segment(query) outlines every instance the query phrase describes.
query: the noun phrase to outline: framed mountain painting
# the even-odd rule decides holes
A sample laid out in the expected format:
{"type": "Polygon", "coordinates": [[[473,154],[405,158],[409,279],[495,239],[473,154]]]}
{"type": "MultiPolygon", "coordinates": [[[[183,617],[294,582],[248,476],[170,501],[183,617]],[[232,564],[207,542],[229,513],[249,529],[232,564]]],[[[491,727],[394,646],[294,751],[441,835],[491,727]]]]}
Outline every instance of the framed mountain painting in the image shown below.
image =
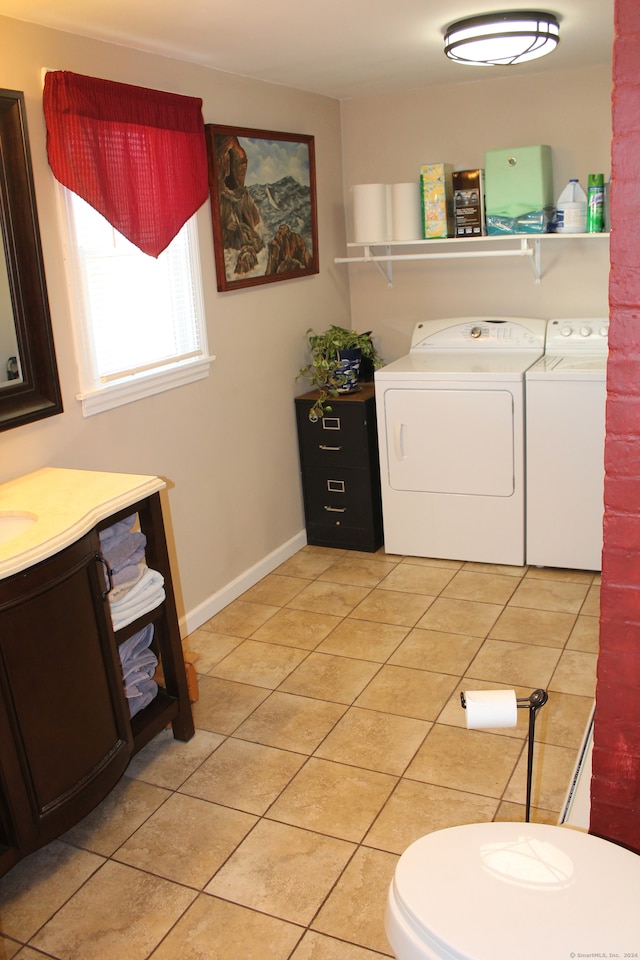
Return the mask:
{"type": "Polygon", "coordinates": [[[218,290],[224,291],[318,274],[318,255],[314,138],[303,135],[207,124],[205,128],[208,154],[212,218],[218,290]]]}

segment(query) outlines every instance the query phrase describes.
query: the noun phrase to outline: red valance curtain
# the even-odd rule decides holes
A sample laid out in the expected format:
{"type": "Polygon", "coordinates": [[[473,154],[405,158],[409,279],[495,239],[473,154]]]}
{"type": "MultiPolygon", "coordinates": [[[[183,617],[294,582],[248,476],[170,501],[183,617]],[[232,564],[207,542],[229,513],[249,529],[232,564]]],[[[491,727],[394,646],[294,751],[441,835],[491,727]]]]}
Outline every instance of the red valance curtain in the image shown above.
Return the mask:
{"type": "Polygon", "coordinates": [[[208,175],[206,145],[200,99],[85,76],[66,71],[51,71],[46,74],[43,98],[49,163],[56,179],[85,200],[100,213],[121,233],[144,252],[156,258],[208,197],[208,175]]]}

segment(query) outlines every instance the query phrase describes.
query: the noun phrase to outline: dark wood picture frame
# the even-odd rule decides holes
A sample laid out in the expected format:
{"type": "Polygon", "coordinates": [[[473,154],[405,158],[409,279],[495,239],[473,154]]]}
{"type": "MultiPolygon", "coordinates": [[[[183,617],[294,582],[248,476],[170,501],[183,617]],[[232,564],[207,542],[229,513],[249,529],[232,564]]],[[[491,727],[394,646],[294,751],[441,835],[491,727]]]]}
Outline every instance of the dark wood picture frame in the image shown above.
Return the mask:
{"type": "Polygon", "coordinates": [[[218,290],[225,291],[311,275],[319,273],[314,138],[306,135],[206,124],[205,129],[208,155],[212,218],[218,290]]]}

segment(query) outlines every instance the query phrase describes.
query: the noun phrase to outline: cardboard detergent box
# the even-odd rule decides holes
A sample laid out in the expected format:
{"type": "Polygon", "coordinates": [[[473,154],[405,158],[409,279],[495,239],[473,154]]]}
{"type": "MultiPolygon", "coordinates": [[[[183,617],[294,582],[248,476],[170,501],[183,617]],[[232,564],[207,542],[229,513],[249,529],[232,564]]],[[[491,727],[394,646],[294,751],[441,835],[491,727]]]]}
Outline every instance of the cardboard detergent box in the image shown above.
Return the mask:
{"type": "Polygon", "coordinates": [[[551,149],[547,144],[486,151],[485,156],[485,197],[487,228],[489,235],[512,233],[548,233],[553,223],[554,201],[551,156],[551,149]]]}
{"type": "Polygon", "coordinates": [[[455,237],[469,237],[486,235],[484,173],[484,169],[454,171],[452,177],[454,205],[455,237]]]}
{"type": "Polygon", "coordinates": [[[441,163],[429,163],[421,166],[420,177],[423,235],[425,239],[447,238],[454,236],[453,195],[452,175],[453,171],[453,164],[441,163]]]}

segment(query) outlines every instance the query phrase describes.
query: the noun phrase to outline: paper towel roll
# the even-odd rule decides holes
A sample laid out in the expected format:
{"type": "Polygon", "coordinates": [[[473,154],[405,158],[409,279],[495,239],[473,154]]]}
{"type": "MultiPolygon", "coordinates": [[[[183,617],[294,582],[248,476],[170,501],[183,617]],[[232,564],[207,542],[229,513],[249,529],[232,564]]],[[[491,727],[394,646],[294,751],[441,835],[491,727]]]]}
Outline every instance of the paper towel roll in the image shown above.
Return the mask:
{"type": "Polygon", "coordinates": [[[420,188],[418,182],[394,183],[391,188],[392,200],[392,239],[397,240],[420,240],[423,236],[421,202],[420,197],[420,188]]]}
{"type": "Polygon", "coordinates": [[[468,729],[478,729],[512,727],[517,726],[517,706],[515,690],[481,690],[464,692],[466,703],[466,723],[468,729]]]}
{"type": "Polygon", "coordinates": [[[383,242],[390,239],[389,192],[387,184],[373,183],[355,185],[352,187],[353,201],[354,241],[358,243],[368,243],[383,242]]]}

